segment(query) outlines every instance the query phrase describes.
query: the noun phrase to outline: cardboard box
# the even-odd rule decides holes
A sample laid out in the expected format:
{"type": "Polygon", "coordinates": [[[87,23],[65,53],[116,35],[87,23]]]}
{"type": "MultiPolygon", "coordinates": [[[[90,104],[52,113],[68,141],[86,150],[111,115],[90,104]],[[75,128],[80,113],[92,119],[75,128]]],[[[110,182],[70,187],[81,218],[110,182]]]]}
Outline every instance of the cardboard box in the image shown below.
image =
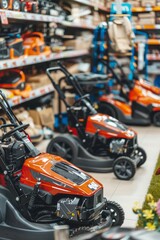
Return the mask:
{"type": "Polygon", "coordinates": [[[64,46],[68,47],[72,47],[76,50],[86,49],[86,50],[90,49],[92,41],[92,39],[89,35],[88,37],[86,36],[87,37],[81,36],[77,37],[76,39],[72,40],[70,40],[64,41],[64,46]]]}
{"type": "Polygon", "coordinates": [[[143,7],[152,6],[156,6],[156,0],[141,0],[141,6],[143,7]]]}

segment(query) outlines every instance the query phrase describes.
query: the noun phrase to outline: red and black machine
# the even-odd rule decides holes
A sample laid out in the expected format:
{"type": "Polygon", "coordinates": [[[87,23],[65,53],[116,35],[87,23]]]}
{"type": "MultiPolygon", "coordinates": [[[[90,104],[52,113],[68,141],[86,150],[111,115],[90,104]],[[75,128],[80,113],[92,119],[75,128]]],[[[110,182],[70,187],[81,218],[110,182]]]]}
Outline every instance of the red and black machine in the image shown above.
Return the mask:
{"type": "Polygon", "coordinates": [[[68,133],[60,135],[52,139],[47,148],[47,152],[56,154],[62,156],[69,161],[73,163],[77,166],[87,171],[96,172],[109,172],[113,171],[116,177],[122,180],[129,180],[135,175],[136,169],[145,163],[146,159],[146,154],[144,150],[138,146],[137,137],[136,132],[112,117],[97,112],[90,103],[89,95],[84,95],[82,90],[75,76],[71,75],[63,65],[60,62],[57,67],[47,69],[47,74],[59,96],[61,101],[65,104],[68,118],[68,133]],[[69,105],[64,94],[65,89],[61,89],[61,84],[63,80],[72,88],[70,89],[80,97],[75,101],[73,105],[69,105]],[[57,84],[52,77],[51,72],[61,71],[64,75],[57,84]]]}
{"type": "Polygon", "coordinates": [[[54,224],[62,225],[66,224],[70,226],[71,235],[82,229],[87,231],[99,229],[105,227],[109,227],[113,225],[118,226],[122,225],[124,220],[124,214],[123,210],[119,204],[115,202],[109,201],[103,196],[103,185],[86,173],[60,157],[46,153],[42,153],[34,147],[25,131],[29,124],[24,124],[17,119],[9,105],[3,93],[0,90],[0,104],[3,114],[0,118],[1,125],[0,126],[1,133],[0,140],[0,227],[0,236],[4,239],[11,239],[15,240],[23,237],[24,240],[33,239],[53,239],[53,228],[54,224]]]}

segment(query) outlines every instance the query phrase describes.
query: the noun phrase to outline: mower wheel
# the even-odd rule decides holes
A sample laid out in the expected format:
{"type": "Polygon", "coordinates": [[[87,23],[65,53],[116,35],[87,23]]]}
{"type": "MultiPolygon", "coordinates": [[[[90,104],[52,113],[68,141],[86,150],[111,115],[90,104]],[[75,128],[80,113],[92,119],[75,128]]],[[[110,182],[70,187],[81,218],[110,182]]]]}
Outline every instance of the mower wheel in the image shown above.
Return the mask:
{"type": "Polygon", "coordinates": [[[78,148],[74,140],[70,135],[65,134],[62,136],[58,136],[52,139],[47,147],[47,152],[52,154],[61,156],[61,157],[70,162],[75,162],[73,161],[77,158],[78,152],[78,148]],[[61,154],[58,150],[57,146],[58,144],[58,147],[62,149],[61,154]]]}
{"type": "Polygon", "coordinates": [[[114,161],[113,170],[114,173],[117,178],[123,180],[129,180],[135,175],[136,169],[136,165],[134,161],[130,158],[125,156],[122,156],[118,158],[114,161]]]}
{"type": "Polygon", "coordinates": [[[12,9],[16,11],[20,10],[20,1],[18,0],[13,0],[12,7],[12,9]]]}
{"type": "Polygon", "coordinates": [[[140,160],[138,164],[137,165],[138,168],[144,164],[146,162],[147,156],[146,152],[144,151],[145,150],[140,147],[137,147],[137,148],[131,156],[131,157],[135,158],[133,157],[137,157],[141,159],[140,160]]]}
{"type": "Polygon", "coordinates": [[[159,111],[155,113],[154,112],[153,119],[153,124],[158,127],[160,127],[160,111],[159,111]]]}
{"type": "Polygon", "coordinates": [[[106,114],[114,118],[117,118],[116,110],[115,110],[113,106],[112,108],[112,105],[105,103],[102,102],[100,103],[99,104],[98,112],[104,114],[106,114]]]}
{"type": "Polygon", "coordinates": [[[1,0],[0,3],[0,9],[8,9],[9,3],[8,2],[10,1],[6,0],[1,0]]]}
{"type": "Polygon", "coordinates": [[[113,201],[107,201],[107,210],[109,210],[111,214],[112,222],[112,227],[115,226],[121,226],[123,224],[125,216],[123,209],[119,204],[113,201]]]}

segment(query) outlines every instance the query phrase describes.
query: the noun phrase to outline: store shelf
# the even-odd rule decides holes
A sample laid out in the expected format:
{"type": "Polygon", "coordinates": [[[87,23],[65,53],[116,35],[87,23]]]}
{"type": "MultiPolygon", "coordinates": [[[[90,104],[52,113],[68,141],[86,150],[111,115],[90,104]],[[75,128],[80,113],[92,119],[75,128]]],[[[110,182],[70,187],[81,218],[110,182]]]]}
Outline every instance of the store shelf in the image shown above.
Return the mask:
{"type": "Polygon", "coordinates": [[[0,16],[6,17],[7,19],[14,20],[29,21],[46,22],[51,22],[60,23],[62,20],[60,18],[51,16],[49,15],[36,14],[32,13],[22,12],[6,10],[2,10],[1,8],[0,12],[0,16]]]}
{"type": "Polygon", "coordinates": [[[141,39],[136,39],[135,42],[138,43],[147,43],[149,45],[160,45],[160,39],[147,39],[149,40],[141,39]]]}
{"type": "Polygon", "coordinates": [[[96,26],[92,26],[84,23],[85,24],[78,24],[73,22],[63,21],[60,23],[64,26],[72,28],[79,28],[84,29],[93,30],[97,27],[96,26]]]}
{"type": "Polygon", "coordinates": [[[149,44],[147,45],[160,45],[160,39],[148,39],[147,43],[149,44]]]}
{"type": "Polygon", "coordinates": [[[142,29],[147,30],[153,30],[160,29],[160,24],[154,24],[156,25],[149,24],[147,25],[136,25],[135,29],[136,28],[138,30],[144,30],[142,29]]]}
{"type": "Polygon", "coordinates": [[[64,58],[71,58],[84,56],[89,54],[90,53],[86,50],[74,50],[70,51],[66,51],[58,53],[51,53],[44,55],[46,54],[43,54],[35,56],[23,56],[15,59],[1,60],[0,63],[0,70],[10,69],[13,68],[22,67],[28,65],[36,64],[44,62],[52,61],[64,58]]]}
{"type": "Polygon", "coordinates": [[[49,85],[44,86],[37,89],[33,90],[30,92],[30,96],[27,98],[23,98],[20,96],[16,96],[11,99],[8,100],[9,103],[11,107],[18,106],[16,105],[22,104],[26,102],[37,98],[47,94],[50,93],[52,93],[54,90],[53,86],[51,85],[53,84],[49,84],[49,85]]]}
{"type": "Polygon", "coordinates": [[[74,2],[82,4],[87,6],[92,7],[97,10],[102,10],[100,11],[108,12],[108,9],[102,5],[100,5],[100,1],[98,2],[91,0],[93,1],[87,0],[71,0],[74,2]]]}
{"type": "Polygon", "coordinates": [[[3,20],[4,22],[2,23],[7,24],[8,20],[13,20],[17,22],[18,21],[23,21],[40,22],[50,22],[55,23],[55,27],[56,25],[56,23],[62,24],[62,25],[67,27],[78,28],[94,30],[95,28],[95,26],[92,26],[84,23],[82,24],[78,24],[71,22],[67,21],[63,21],[60,17],[55,17],[47,15],[37,14],[22,12],[6,10],[0,10],[1,22],[3,18],[3,20]]]}
{"type": "Polygon", "coordinates": [[[149,12],[153,11],[156,12],[160,12],[160,6],[156,6],[152,7],[151,6],[147,6],[145,7],[133,7],[132,10],[133,13],[145,12],[149,12]]]}
{"type": "Polygon", "coordinates": [[[160,54],[147,54],[147,57],[149,61],[160,61],[160,54]]]}

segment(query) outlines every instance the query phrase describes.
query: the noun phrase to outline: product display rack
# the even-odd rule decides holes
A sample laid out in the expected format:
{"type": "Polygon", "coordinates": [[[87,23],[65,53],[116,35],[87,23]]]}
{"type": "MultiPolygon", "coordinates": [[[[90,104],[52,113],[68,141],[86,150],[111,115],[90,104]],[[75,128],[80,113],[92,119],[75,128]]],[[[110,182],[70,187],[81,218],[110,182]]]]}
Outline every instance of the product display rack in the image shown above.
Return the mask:
{"type": "Polygon", "coordinates": [[[78,28],[94,30],[95,26],[91,26],[86,24],[78,24],[71,22],[67,21],[63,21],[60,17],[54,17],[49,15],[45,15],[32,13],[22,12],[7,10],[1,10],[0,8],[0,16],[6,17],[7,21],[12,22],[14,21],[18,22],[25,21],[39,23],[37,22],[51,23],[55,23],[54,27],[55,26],[56,28],[56,24],[60,24],[63,26],[67,27],[78,28]]]}
{"type": "MultiPolygon", "coordinates": [[[[30,56],[26,55],[17,58],[11,59],[0,60],[0,71],[15,68],[23,67],[31,65],[40,64],[42,63],[56,61],[62,59],[66,59],[77,58],[87,56],[89,55],[89,51],[85,50],[81,49],[83,50],[68,50],[64,51],[43,53],[39,55],[30,56]]],[[[18,11],[6,10],[0,9],[0,16],[3,27],[7,26],[7,24],[12,23],[16,24],[17,23],[25,22],[26,23],[28,22],[36,24],[43,23],[52,23],[52,27],[56,27],[57,25],[58,24],[63,25],[67,28],[78,28],[82,29],[93,30],[95,26],[90,26],[78,24],[75,24],[65,21],[62,20],[61,17],[55,17],[53,16],[34,13],[22,12],[18,11]]],[[[25,103],[25,102],[42,96],[49,93],[53,92],[53,90],[52,86],[48,85],[41,88],[35,89],[31,91],[30,95],[31,96],[27,98],[23,98],[20,96],[16,96],[9,100],[10,105],[13,106],[19,105],[25,103]]]]}
{"type": "Polygon", "coordinates": [[[149,6],[145,6],[147,7],[133,7],[132,10],[133,13],[148,12],[154,11],[155,12],[159,12],[160,10],[160,6],[153,6],[155,7],[149,6]]]}
{"type": "Polygon", "coordinates": [[[153,12],[155,13],[153,16],[152,23],[148,25],[149,21],[144,24],[139,23],[139,24],[134,23],[136,31],[137,30],[139,30],[148,34],[148,39],[145,43],[148,45],[148,49],[149,51],[146,57],[147,57],[148,63],[148,74],[151,75],[149,74],[159,75],[159,73],[157,70],[158,62],[160,59],[159,45],[160,45],[159,32],[160,26],[159,21],[158,19],[157,21],[157,16],[159,20],[160,7],[160,6],[154,5],[156,6],[147,5],[147,3],[145,7],[133,7],[132,10],[133,15],[137,16],[141,15],[142,18],[143,14],[147,14],[149,15],[147,16],[152,16],[148,14],[150,14],[153,12]],[[154,20],[155,17],[155,24],[153,24],[154,20]],[[149,69],[154,69],[154,71],[152,70],[149,69]],[[155,68],[154,66],[155,64],[155,68]]]}
{"type": "Polygon", "coordinates": [[[62,59],[72,58],[85,56],[89,54],[89,52],[85,50],[72,50],[70,51],[66,51],[57,53],[53,53],[43,54],[35,56],[23,56],[15,59],[11,59],[5,60],[0,61],[0,70],[2,70],[14,68],[21,67],[29,65],[41,63],[50,61],[54,61],[62,59]]]}
{"type": "Polygon", "coordinates": [[[53,93],[54,90],[52,84],[48,84],[48,85],[41,87],[31,91],[29,95],[29,97],[25,98],[24,98],[20,96],[16,96],[11,99],[8,100],[9,103],[11,107],[15,107],[16,106],[27,102],[28,101],[35,99],[39,97],[43,97],[45,95],[49,93],[53,93]]]}

